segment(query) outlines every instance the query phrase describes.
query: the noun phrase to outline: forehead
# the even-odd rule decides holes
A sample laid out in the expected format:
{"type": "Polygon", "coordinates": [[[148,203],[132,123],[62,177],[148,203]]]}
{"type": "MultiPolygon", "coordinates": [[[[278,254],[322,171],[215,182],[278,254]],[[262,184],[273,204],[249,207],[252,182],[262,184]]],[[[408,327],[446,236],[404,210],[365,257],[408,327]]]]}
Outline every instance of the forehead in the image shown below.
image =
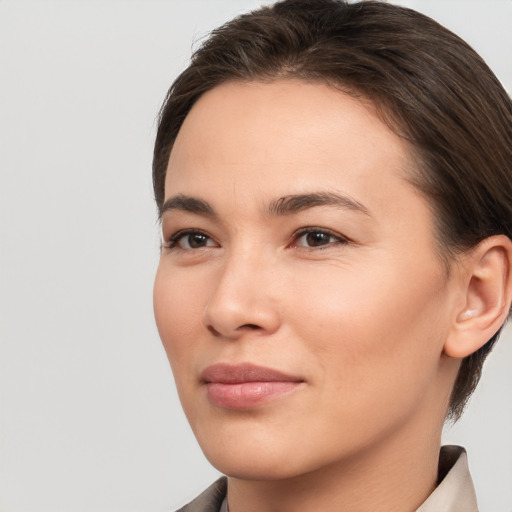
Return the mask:
{"type": "Polygon", "coordinates": [[[353,97],[325,84],[288,79],[269,82],[228,82],[214,88],[206,93],[197,101],[184,121],[171,154],[171,163],[176,160],[177,153],[187,152],[186,157],[198,160],[209,157],[226,160],[245,150],[245,162],[274,159],[293,160],[297,148],[312,153],[325,152],[333,141],[339,149],[338,155],[367,154],[372,147],[384,150],[389,158],[403,158],[407,152],[406,142],[400,139],[380,120],[373,105],[369,101],[353,97]],[[200,140],[201,148],[190,147],[200,140]]]}
{"type": "Polygon", "coordinates": [[[279,80],[270,83],[252,82],[229,82],[212,89],[198,100],[183,123],[170,156],[165,187],[165,197],[179,193],[210,196],[213,192],[212,185],[226,194],[236,192],[238,198],[259,195],[271,197],[296,193],[310,192],[311,188],[338,191],[354,197],[360,196],[383,207],[391,207],[389,195],[417,194],[404,178],[412,164],[407,142],[400,138],[380,119],[372,105],[341,92],[327,85],[296,80],[279,80]],[[383,195],[383,184],[388,194],[383,195]]]}

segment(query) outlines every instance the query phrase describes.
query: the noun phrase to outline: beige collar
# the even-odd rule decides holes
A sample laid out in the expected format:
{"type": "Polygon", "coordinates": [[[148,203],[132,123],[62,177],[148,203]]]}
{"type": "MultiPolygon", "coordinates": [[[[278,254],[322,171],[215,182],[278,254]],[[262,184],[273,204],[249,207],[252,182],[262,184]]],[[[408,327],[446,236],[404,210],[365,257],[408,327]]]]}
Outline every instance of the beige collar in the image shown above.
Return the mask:
{"type": "Polygon", "coordinates": [[[467,457],[464,448],[457,446],[442,446],[440,456],[439,470],[441,482],[425,502],[418,508],[416,512],[478,512],[477,500],[472,480],[469,471],[467,457]]]}

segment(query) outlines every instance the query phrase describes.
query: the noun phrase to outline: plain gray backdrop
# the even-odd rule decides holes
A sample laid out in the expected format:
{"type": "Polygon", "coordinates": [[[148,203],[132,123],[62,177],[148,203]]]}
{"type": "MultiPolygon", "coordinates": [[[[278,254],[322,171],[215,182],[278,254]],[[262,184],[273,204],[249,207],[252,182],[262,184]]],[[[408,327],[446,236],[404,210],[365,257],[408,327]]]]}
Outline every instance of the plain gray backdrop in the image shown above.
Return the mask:
{"type": "MultiPolygon", "coordinates": [[[[168,364],[152,320],[152,281],[158,258],[159,235],[150,177],[156,114],[169,84],[187,62],[192,46],[214,27],[238,13],[260,5],[257,0],[38,0],[0,0],[0,231],[1,235],[0,292],[0,510],[6,512],[165,511],[185,503],[218,475],[204,459],[180,410],[168,364]]],[[[467,446],[482,512],[512,512],[512,337],[508,331],[486,365],[484,378],[462,422],[445,433],[445,441],[467,446]]],[[[413,0],[400,2],[433,16],[470,42],[491,65],[508,90],[512,91],[512,0],[413,0]]]]}

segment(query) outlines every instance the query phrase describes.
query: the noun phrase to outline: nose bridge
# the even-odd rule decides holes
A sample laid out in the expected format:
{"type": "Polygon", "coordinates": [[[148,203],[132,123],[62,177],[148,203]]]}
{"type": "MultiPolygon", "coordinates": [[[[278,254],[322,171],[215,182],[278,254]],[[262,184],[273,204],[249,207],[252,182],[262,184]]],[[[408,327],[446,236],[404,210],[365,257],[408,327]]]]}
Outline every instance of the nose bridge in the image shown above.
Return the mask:
{"type": "Polygon", "coordinates": [[[268,334],[273,332],[279,327],[279,317],[272,291],[273,262],[271,257],[262,250],[258,250],[249,243],[230,251],[220,265],[217,281],[206,306],[203,322],[210,331],[222,336],[230,338],[236,338],[249,330],[268,334]]]}

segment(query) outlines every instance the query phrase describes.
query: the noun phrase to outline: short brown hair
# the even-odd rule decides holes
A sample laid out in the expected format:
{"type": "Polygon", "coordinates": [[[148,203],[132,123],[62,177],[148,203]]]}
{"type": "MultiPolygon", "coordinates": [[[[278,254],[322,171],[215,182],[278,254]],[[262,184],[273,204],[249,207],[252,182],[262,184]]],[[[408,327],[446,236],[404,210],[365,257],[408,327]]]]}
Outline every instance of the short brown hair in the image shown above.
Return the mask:
{"type": "MultiPolygon", "coordinates": [[[[442,254],[446,257],[471,248],[490,235],[504,234],[512,239],[512,103],[494,74],[474,50],[458,37],[428,17],[410,9],[375,1],[351,3],[341,0],[286,0],[238,17],[215,30],[194,54],[190,64],[173,83],[162,107],[154,150],[153,171],[154,192],[159,211],[163,205],[165,176],[170,152],[184,119],[200,96],[217,85],[231,80],[260,81],[288,78],[325,82],[349,93],[369,99],[394,131],[412,144],[419,167],[411,173],[411,181],[429,200],[435,214],[438,239],[442,254]]],[[[499,330],[485,346],[463,360],[451,395],[449,417],[458,419],[480,378],[483,362],[499,336],[499,330]]]]}

